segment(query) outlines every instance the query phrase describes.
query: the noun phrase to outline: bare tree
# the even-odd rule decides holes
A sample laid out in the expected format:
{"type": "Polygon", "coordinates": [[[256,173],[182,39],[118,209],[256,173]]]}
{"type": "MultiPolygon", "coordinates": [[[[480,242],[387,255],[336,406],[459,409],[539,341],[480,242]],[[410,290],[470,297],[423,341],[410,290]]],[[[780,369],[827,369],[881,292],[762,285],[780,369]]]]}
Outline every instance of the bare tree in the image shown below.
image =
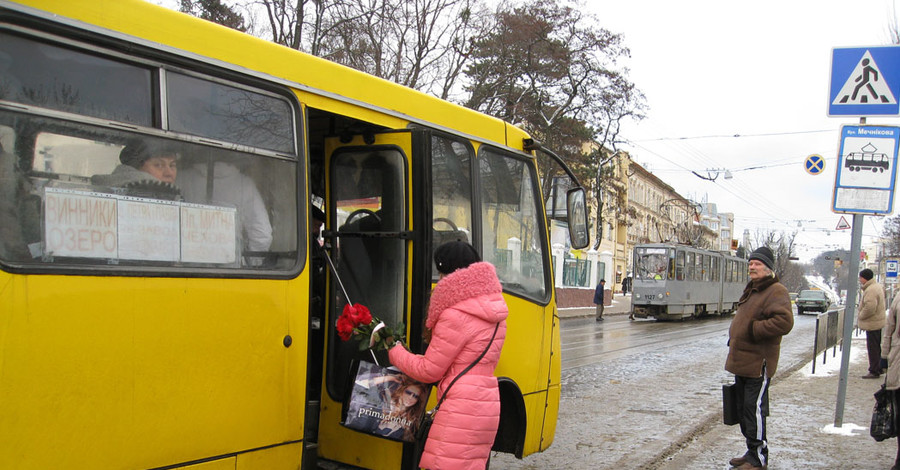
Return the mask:
{"type": "MultiPolygon", "coordinates": [[[[603,195],[609,192],[604,177],[604,167],[616,157],[615,144],[620,122],[625,119],[641,119],[644,109],[643,96],[627,78],[627,69],[617,67],[617,61],[629,55],[621,37],[597,26],[598,20],[578,9],[562,5],[556,0],[539,0],[518,7],[498,6],[496,24],[485,37],[476,42],[472,60],[466,68],[468,99],[467,106],[501,118],[520,126],[567,161],[582,182],[592,187],[598,240],[603,221],[603,195]],[[592,148],[586,152],[586,143],[593,143],[592,148]]],[[[540,164],[542,187],[547,191],[559,171],[550,161],[542,160],[540,164]]]]}
{"type": "Polygon", "coordinates": [[[274,42],[337,62],[379,77],[447,99],[460,91],[458,80],[471,52],[473,39],[482,35],[490,19],[482,0],[243,0],[250,2],[248,8],[254,12],[254,34],[267,36],[274,42]]]}
{"type": "Polygon", "coordinates": [[[755,235],[756,244],[749,250],[751,251],[761,246],[766,246],[772,250],[775,255],[775,271],[781,282],[789,291],[794,292],[807,288],[808,284],[802,266],[792,260],[795,256],[795,241],[797,232],[785,233],[786,232],[764,231],[758,230],[755,235]]]}
{"type": "Polygon", "coordinates": [[[253,4],[264,12],[267,29],[271,41],[280,44],[299,50],[302,37],[303,21],[306,6],[312,0],[296,0],[292,2],[285,0],[261,0],[253,4]]]}
{"type": "Polygon", "coordinates": [[[180,11],[243,32],[247,31],[243,15],[236,10],[219,0],[180,0],[179,7],[180,11]]]}
{"type": "Polygon", "coordinates": [[[900,215],[884,219],[884,222],[882,228],[883,245],[884,253],[889,256],[896,256],[900,255],[900,215]]]}

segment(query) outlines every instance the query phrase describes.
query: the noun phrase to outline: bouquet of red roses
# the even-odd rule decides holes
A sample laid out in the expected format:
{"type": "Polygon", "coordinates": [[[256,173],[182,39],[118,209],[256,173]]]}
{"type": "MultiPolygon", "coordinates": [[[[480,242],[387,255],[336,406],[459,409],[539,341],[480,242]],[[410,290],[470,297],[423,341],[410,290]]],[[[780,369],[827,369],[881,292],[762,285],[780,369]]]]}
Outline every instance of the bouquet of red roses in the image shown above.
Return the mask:
{"type": "Polygon", "coordinates": [[[338,334],[343,341],[353,339],[359,341],[359,351],[368,349],[383,350],[393,345],[394,341],[403,341],[404,326],[402,323],[394,328],[387,327],[384,322],[373,316],[366,306],[359,304],[346,304],[336,324],[338,334]]]}

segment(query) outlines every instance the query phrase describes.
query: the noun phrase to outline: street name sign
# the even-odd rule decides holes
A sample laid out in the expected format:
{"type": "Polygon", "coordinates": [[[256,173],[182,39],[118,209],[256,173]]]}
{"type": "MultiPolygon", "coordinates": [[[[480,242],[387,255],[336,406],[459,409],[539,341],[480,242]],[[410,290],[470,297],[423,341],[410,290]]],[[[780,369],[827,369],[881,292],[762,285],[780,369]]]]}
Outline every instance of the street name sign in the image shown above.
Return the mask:
{"type": "Polygon", "coordinates": [[[896,175],[896,169],[900,139],[900,128],[885,126],[846,126],[841,127],[841,141],[838,156],[832,210],[837,213],[885,215],[891,214],[896,175]]]}
{"type": "Polygon", "coordinates": [[[875,46],[858,48],[833,48],[831,75],[828,112],[828,116],[859,116],[896,115],[900,114],[900,46],[875,46]]]}

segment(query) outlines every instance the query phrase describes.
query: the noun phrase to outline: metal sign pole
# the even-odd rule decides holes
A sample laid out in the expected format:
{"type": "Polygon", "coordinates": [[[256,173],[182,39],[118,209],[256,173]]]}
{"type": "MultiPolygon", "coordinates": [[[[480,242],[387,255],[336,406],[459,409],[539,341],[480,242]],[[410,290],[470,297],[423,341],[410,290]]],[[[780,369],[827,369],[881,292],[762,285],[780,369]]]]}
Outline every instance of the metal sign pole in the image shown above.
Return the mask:
{"type": "Polygon", "coordinates": [[[856,311],[858,284],[856,276],[859,270],[863,222],[863,214],[853,214],[850,262],[848,277],[848,289],[843,326],[842,349],[842,356],[837,400],[834,423],[835,427],[842,427],[844,407],[846,396],[852,333],[856,311]]]}

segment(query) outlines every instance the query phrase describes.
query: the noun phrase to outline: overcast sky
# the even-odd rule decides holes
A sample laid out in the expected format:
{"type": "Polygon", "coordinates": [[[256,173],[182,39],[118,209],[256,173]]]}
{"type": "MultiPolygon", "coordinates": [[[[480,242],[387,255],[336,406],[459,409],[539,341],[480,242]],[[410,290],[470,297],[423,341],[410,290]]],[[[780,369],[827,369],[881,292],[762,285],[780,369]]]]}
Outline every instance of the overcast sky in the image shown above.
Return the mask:
{"type": "MultiPolygon", "coordinates": [[[[648,98],[649,118],[636,125],[627,125],[621,137],[629,142],[620,146],[684,196],[702,202],[716,203],[720,212],[734,212],[739,236],[744,229],[797,232],[803,262],[824,249],[850,249],[850,230],[835,231],[841,216],[831,211],[841,125],[858,125],[858,117],[827,117],[832,48],[890,45],[889,25],[894,14],[893,2],[886,0],[807,0],[735,2],[709,0],[650,1],[590,0],[586,8],[597,16],[600,26],[624,36],[625,43],[631,50],[630,77],[648,98]],[[821,154],[826,160],[824,173],[814,176],[807,173],[803,163],[810,154],[821,154]],[[726,180],[723,171],[713,182],[693,176],[692,170],[708,178],[726,169],[734,176],[726,180]]],[[[865,216],[863,244],[880,233],[880,218],[865,216]]],[[[866,124],[900,126],[898,117],[869,117],[866,124]]],[[[894,214],[899,210],[895,197],[894,214]]]]}

